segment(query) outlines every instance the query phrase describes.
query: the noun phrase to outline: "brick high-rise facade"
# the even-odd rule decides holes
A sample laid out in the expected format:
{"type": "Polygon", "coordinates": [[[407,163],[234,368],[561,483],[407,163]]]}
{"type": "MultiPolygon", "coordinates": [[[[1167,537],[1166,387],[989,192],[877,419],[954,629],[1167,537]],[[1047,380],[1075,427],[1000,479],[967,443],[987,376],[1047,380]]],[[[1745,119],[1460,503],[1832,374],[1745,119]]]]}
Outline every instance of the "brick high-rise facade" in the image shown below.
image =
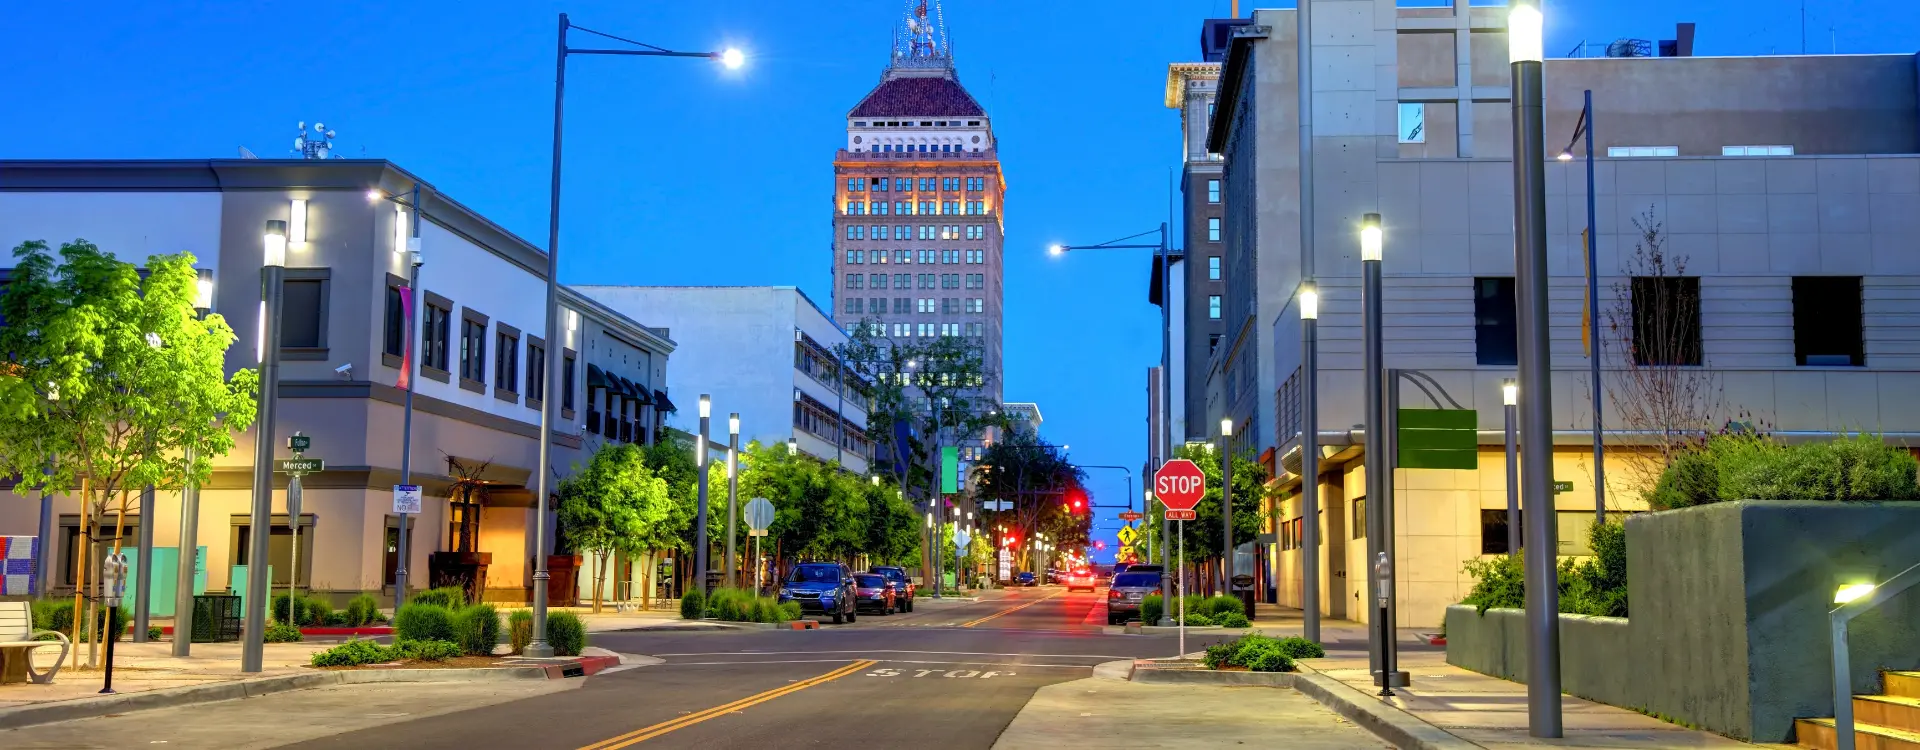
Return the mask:
{"type": "Polygon", "coordinates": [[[866,321],[895,341],[906,342],[937,336],[968,336],[983,346],[990,399],[998,404],[1001,392],[1003,287],[1002,268],[1004,182],[987,111],[958,81],[936,4],[921,3],[909,11],[880,82],[847,115],[847,141],[834,160],[834,319],[846,331],[866,321]]]}

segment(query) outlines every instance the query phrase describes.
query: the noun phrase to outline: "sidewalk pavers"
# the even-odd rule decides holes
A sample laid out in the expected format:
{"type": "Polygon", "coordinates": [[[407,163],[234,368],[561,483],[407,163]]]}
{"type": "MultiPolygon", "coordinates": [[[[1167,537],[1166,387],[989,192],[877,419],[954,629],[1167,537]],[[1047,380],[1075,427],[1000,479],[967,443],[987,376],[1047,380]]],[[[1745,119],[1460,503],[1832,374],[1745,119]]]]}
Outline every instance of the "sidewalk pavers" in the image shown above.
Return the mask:
{"type": "MultiPolygon", "coordinates": [[[[1398,634],[1400,668],[1409,673],[1410,686],[1394,689],[1394,697],[1380,698],[1369,667],[1366,625],[1349,621],[1322,620],[1322,641],[1328,646],[1328,658],[1304,661],[1306,666],[1349,687],[1377,705],[1390,706],[1454,736],[1487,748],[1551,747],[1636,748],[1737,748],[1753,746],[1709,732],[1692,730],[1630,710],[1568,696],[1562,697],[1563,739],[1541,740],[1528,736],[1527,686],[1446,664],[1444,648],[1427,645],[1423,629],[1402,629],[1398,634]]],[[[1254,626],[1270,636],[1300,635],[1299,611],[1265,605],[1257,606],[1254,626]]]]}

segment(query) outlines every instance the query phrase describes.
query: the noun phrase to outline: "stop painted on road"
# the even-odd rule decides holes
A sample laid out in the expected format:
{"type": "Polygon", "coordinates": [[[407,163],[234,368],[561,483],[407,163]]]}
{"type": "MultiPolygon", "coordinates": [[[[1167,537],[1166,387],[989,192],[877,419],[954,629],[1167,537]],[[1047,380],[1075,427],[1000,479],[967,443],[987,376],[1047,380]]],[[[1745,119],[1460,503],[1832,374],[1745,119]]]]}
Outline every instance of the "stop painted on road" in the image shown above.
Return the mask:
{"type": "Polygon", "coordinates": [[[961,679],[970,678],[987,679],[997,677],[1004,677],[1015,676],[1016,672],[1006,671],[955,670],[882,668],[865,673],[867,677],[893,677],[910,676],[914,678],[927,677],[936,674],[945,678],[957,678],[961,679]]]}

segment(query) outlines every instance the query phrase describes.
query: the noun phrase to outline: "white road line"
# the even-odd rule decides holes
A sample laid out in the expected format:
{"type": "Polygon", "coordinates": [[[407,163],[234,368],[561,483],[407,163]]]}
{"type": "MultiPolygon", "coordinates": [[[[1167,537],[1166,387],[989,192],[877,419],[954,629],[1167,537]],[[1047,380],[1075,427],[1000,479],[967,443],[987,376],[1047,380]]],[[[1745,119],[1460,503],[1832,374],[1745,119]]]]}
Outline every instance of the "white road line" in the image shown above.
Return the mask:
{"type": "Polygon", "coordinates": [[[905,654],[1021,657],[1074,658],[1103,659],[1111,660],[1139,658],[1131,656],[1085,654],[1043,654],[1019,653],[930,651],[882,649],[860,650],[774,651],[748,651],[650,654],[656,657],[725,656],[762,655],[841,654],[879,654],[884,653],[905,654]]]}
{"type": "MultiPolygon", "coordinates": [[[[872,661],[884,663],[967,665],[972,666],[996,666],[1073,669],[1093,669],[1092,665],[1046,664],[1011,662],[930,661],[922,660],[894,660],[882,659],[872,661]]],[[[801,660],[747,660],[696,662],[667,662],[659,666],[702,666],[760,664],[845,663],[846,659],[803,659],[801,660]]]]}

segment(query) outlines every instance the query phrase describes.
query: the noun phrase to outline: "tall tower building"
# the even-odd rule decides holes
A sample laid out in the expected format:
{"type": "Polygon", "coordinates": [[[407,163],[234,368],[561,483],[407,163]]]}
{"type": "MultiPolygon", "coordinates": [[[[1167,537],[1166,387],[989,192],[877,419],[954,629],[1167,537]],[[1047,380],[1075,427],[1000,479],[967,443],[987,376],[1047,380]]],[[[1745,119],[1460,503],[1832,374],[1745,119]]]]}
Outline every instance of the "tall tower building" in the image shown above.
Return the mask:
{"type": "Polygon", "coordinates": [[[1002,264],[1004,182],[992,128],[986,111],[959,81],[938,0],[912,0],[893,36],[889,61],[879,83],[847,113],[845,145],[835,155],[834,276],[834,318],[849,332],[865,320],[887,337],[903,343],[939,336],[970,336],[983,346],[990,400],[997,404],[1001,397],[1003,303],[1002,264]]]}

